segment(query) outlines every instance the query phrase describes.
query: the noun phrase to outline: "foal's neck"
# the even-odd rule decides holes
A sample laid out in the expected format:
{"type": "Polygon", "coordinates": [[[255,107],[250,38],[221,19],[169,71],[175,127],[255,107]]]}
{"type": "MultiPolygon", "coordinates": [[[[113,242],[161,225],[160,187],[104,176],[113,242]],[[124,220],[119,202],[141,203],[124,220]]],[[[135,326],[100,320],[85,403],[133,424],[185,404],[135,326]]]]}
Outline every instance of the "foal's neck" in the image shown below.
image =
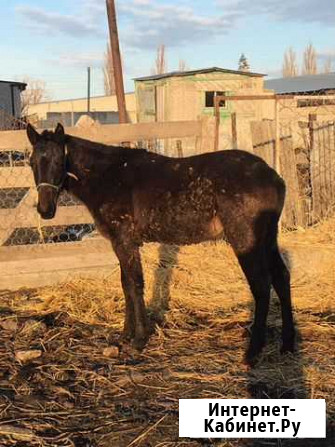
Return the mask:
{"type": "Polygon", "coordinates": [[[106,146],[86,140],[71,136],[67,136],[67,142],[66,147],[67,151],[67,170],[69,173],[66,188],[70,193],[72,193],[80,199],[83,200],[83,195],[89,195],[92,188],[90,187],[92,183],[99,179],[106,165],[113,162],[113,154],[117,156],[117,148],[108,147],[108,151],[105,151],[106,146]]]}

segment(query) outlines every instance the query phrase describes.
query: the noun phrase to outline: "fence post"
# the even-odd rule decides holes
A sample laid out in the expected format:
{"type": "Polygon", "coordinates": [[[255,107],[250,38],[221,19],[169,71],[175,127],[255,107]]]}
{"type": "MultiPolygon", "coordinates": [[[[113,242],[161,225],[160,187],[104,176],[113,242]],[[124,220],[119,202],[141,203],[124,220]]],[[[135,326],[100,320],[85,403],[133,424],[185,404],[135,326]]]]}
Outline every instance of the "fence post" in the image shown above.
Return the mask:
{"type": "Polygon", "coordinates": [[[182,142],[181,140],[177,140],[176,143],[177,153],[179,158],[182,158],[183,157],[182,142]]]}
{"type": "Polygon", "coordinates": [[[237,137],[237,121],[236,112],[232,112],[231,116],[232,134],[232,141],[233,149],[237,149],[238,148],[237,137]]]}
{"type": "Polygon", "coordinates": [[[317,114],[309,114],[308,116],[308,120],[309,138],[309,151],[311,152],[314,148],[314,137],[313,122],[317,120],[317,114]]]}
{"type": "Polygon", "coordinates": [[[218,151],[219,145],[219,141],[220,121],[220,100],[218,97],[214,97],[215,103],[215,132],[214,147],[214,151],[218,151]]]}
{"type": "Polygon", "coordinates": [[[280,168],[280,131],[279,110],[279,102],[276,95],[275,100],[275,154],[274,161],[275,165],[274,167],[278,174],[280,174],[281,169],[280,168]]]}

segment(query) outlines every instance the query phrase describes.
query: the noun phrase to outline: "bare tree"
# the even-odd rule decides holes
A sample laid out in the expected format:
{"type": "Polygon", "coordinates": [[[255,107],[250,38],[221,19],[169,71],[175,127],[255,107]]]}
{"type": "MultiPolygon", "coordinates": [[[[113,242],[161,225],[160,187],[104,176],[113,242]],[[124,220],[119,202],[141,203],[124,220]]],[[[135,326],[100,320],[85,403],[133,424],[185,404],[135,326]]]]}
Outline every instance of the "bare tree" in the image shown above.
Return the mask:
{"type": "Polygon", "coordinates": [[[185,60],[181,59],[179,61],[178,70],[181,72],[188,71],[189,69],[189,67],[187,65],[185,60]]]}
{"type": "Polygon", "coordinates": [[[332,59],[330,55],[326,60],[325,59],[323,71],[327,74],[332,72],[332,59]]]}
{"type": "Polygon", "coordinates": [[[157,48],[157,53],[155,63],[155,65],[153,69],[153,74],[159,74],[166,73],[168,69],[167,64],[167,60],[166,56],[165,45],[163,44],[157,48]]]}
{"type": "Polygon", "coordinates": [[[294,77],[298,75],[298,68],[296,54],[292,47],[291,47],[286,50],[284,57],[282,69],[282,73],[283,77],[294,77]]]}
{"type": "Polygon", "coordinates": [[[21,115],[29,115],[29,106],[33,105],[38,104],[43,101],[48,99],[46,92],[46,86],[45,82],[41,80],[33,79],[27,77],[23,80],[27,85],[26,89],[21,93],[21,115]]]}
{"type": "Polygon", "coordinates": [[[306,75],[310,75],[317,74],[317,56],[316,51],[313,45],[310,42],[305,49],[303,56],[303,65],[302,74],[306,75]]]}
{"type": "Polygon", "coordinates": [[[115,83],[114,70],[112,52],[110,44],[108,42],[106,51],[104,54],[104,64],[103,68],[104,80],[104,91],[106,96],[115,95],[116,90],[115,87],[115,83]]]}
{"type": "Polygon", "coordinates": [[[249,72],[250,70],[250,66],[248,61],[245,55],[242,53],[240,57],[238,66],[238,70],[241,71],[249,72]]]}

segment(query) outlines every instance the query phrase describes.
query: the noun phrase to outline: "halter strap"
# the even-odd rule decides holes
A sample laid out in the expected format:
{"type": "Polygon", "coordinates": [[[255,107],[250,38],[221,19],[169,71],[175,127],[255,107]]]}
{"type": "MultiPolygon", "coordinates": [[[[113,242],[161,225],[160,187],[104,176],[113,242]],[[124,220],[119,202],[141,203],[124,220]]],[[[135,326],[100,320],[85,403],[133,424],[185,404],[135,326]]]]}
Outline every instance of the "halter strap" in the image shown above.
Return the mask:
{"type": "MultiPolygon", "coordinates": [[[[37,188],[37,192],[41,187],[49,187],[54,189],[58,192],[62,187],[64,183],[64,180],[62,180],[62,181],[59,185],[55,185],[50,183],[44,182],[39,183],[36,188],[37,188]]],[[[70,172],[66,172],[66,175],[76,180],[77,181],[79,181],[79,178],[74,174],[70,172]]]]}
{"type": "Polygon", "coordinates": [[[41,187],[49,187],[55,189],[57,191],[59,191],[61,188],[63,184],[63,181],[60,185],[56,185],[49,183],[43,182],[39,184],[38,184],[36,188],[37,188],[37,192],[41,187]]]}
{"type": "MultiPolygon", "coordinates": [[[[37,188],[37,192],[41,187],[49,187],[55,189],[57,192],[60,191],[63,186],[66,176],[68,176],[76,180],[77,181],[79,181],[79,178],[74,174],[68,171],[67,170],[64,177],[58,186],[50,183],[44,182],[39,183],[36,187],[37,188]]],[[[64,167],[66,167],[66,163],[68,152],[67,146],[65,144],[65,160],[64,167]]]]}

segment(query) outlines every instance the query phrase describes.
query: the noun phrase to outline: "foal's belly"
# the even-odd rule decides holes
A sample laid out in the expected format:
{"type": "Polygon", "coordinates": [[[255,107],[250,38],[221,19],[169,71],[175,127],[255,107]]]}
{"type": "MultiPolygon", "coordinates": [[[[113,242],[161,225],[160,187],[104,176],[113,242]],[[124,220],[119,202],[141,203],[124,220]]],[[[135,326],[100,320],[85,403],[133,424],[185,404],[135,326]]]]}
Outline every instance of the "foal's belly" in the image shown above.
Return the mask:
{"type": "Polygon", "coordinates": [[[172,194],[168,192],[163,194],[149,206],[147,205],[145,212],[140,215],[136,220],[139,233],[144,242],[157,242],[180,245],[198,243],[207,240],[211,240],[223,237],[223,224],[217,213],[214,194],[204,194],[203,189],[185,193],[172,194]]]}

